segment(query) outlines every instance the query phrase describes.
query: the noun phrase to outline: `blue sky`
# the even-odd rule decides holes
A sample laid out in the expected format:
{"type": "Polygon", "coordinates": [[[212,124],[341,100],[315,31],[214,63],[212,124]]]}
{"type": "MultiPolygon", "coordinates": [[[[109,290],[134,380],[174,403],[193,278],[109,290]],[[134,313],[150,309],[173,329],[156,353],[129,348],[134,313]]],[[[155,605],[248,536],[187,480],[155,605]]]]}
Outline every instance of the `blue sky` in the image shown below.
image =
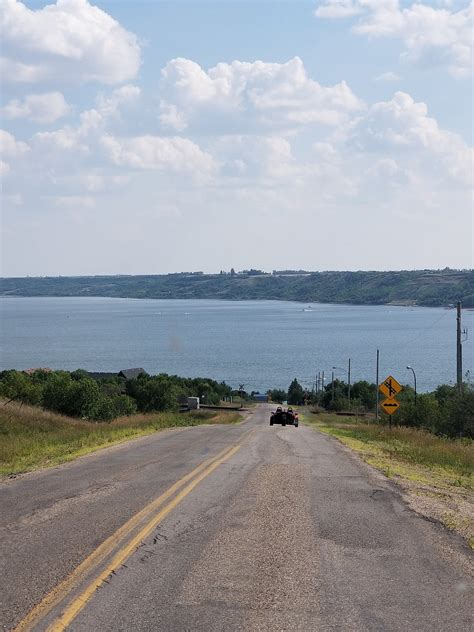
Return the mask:
{"type": "Polygon", "coordinates": [[[56,3],[0,1],[3,42],[1,120],[2,176],[2,271],[4,276],[127,273],[158,273],[183,270],[213,271],[228,268],[399,269],[434,267],[472,267],[472,2],[457,0],[422,2],[387,0],[322,0],[318,2],[88,2],[84,0],[63,0],[56,3]]]}

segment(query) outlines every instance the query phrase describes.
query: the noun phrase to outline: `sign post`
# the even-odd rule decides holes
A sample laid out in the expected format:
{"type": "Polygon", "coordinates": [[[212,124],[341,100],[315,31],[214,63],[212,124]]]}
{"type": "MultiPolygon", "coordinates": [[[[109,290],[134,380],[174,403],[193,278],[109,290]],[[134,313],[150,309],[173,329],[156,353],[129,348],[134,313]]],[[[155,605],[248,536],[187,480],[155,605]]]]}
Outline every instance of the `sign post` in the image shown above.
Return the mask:
{"type": "Polygon", "coordinates": [[[400,406],[400,404],[395,398],[402,389],[402,387],[399,383],[393,376],[389,375],[379,386],[379,391],[387,398],[382,402],[381,406],[385,413],[389,415],[389,427],[391,430],[391,416],[397,411],[400,406]]]}

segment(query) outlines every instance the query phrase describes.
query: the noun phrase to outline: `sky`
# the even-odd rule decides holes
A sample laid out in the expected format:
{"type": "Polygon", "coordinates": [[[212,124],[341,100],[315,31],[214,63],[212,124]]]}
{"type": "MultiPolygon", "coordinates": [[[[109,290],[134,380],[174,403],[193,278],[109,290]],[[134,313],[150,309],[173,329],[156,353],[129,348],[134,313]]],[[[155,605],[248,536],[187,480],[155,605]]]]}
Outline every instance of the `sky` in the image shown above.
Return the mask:
{"type": "Polygon", "coordinates": [[[0,142],[1,206],[1,276],[139,274],[240,269],[373,270],[473,267],[473,113],[472,54],[474,1],[462,0],[330,0],[281,2],[265,1],[116,1],[58,0],[54,3],[0,0],[1,56],[0,142]]]}

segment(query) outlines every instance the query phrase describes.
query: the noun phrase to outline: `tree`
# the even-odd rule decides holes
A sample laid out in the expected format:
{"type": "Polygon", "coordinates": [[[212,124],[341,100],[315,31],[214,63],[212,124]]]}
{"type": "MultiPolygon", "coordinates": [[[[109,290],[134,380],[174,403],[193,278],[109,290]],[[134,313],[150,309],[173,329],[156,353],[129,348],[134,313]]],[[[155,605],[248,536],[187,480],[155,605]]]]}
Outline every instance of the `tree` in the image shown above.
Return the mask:
{"type": "Polygon", "coordinates": [[[107,398],[101,394],[98,384],[93,380],[89,378],[84,378],[76,381],[72,381],[68,388],[65,411],[61,411],[71,416],[89,419],[108,419],[114,417],[110,415],[106,401],[111,399],[107,398]]]}
{"type": "Polygon", "coordinates": [[[4,372],[0,384],[0,395],[8,400],[14,400],[23,403],[34,405],[40,405],[42,398],[42,389],[40,384],[36,383],[27,375],[22,372],[13,370],[4,372]]]}
{"type": "Polygon", "coordinates": [[[272,402],[280,403],[280,404],[287,400],[288,394],[287,396],[287,392],[282,389],[272,389],[266,392],[272,402]]]}
{"type": "Polygon", "coordinates": [[[347,384],[343,381],[336,378],[334,381],[326,385],[321,397],[320,398],[320,404],[324,407],[331,410],[342,410],[347,403],[347,384]],[[346,403],[343,403],[345,399],[346,403]]]}
{"type": "Polygon", "coordinates": [[[289,405],[300,405],[304,404],[304,391],[302,387],[298,382],[296,378],[291,382],[288,391],[288,396],[287,400],[289,405]]]}
{"type": "Polygon", "coordinates": [[[43,405],[46,409],[55,411],[63,414],[67,414],[68,406],[68,396],[69,388],[72,382],[70,374],[62,371],[57,371],[49,375],[43,391],[43,405]]]}
{"type": "Polygon", "coordinates": [[[367,410],[371,410],[375,407],[376,399],[376,393],[377,389],[376,385],[363,380],[354,383],[351,390],[351,395],[354,400],[358,400],[363,407],[367,410]]]}
{"type": "Polygon", "coordinates": [[[180,392],[178,386],[173,378],[163,374],[153,377],[140,375],[135,379],[127,381],[126,386],[127,394],[135,399],[138,409],[143,412],[162,411],[175,408],[177,404],[177,399],[180,392]]]}

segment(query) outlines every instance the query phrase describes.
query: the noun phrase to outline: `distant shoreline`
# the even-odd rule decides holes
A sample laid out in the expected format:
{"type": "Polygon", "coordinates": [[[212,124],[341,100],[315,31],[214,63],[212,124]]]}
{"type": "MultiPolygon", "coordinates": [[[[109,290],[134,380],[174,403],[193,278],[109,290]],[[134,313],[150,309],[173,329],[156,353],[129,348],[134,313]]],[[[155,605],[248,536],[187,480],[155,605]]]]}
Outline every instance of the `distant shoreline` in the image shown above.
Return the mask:
{"type": "MultiPolygon", "coordinates": [[[[34,298],[77,299],[100,299],[134,300],[139,301],[145,300],[168,301],[213,301],[244,302],[257,301],[268,302],[273,301],[298,303],[303,306],[309,306],[309,302],[297,299],[277,298],[239,298],[235,299],[231,298],[213,297],[192,298],[186,297],[135,297],[131,296],[79,295],[22,295],[0,294],[0,299],[23,299],[34,298]]],[[[454,308],[443,305],[419,305],[415,303],[364,303],[346,302],[324,301],[310,301],[311,305],[359,306],[390,307],[416,307],[420,308],[433,307],[442,307],[449,309],[454,308]]],[[[464,308],[468,310],[474,308],[464,308]]]]}
{"type": "Polygon", "coordinates": [[[305,272],[275,271],[271,274],[256,270],[206,275],[202,273],[191,273],[159,275],[112,276],[0,278],[0,297],[94,297],[136,299],[199,299],[240,301],[255,300],[268,300],[291,301],[309,305],[313,303],[347,305],[375,305],[414,307],[450,307],[461,301],[465,308],[474,308],[474,270],[435,270],[376,272],[305,272]]]}

